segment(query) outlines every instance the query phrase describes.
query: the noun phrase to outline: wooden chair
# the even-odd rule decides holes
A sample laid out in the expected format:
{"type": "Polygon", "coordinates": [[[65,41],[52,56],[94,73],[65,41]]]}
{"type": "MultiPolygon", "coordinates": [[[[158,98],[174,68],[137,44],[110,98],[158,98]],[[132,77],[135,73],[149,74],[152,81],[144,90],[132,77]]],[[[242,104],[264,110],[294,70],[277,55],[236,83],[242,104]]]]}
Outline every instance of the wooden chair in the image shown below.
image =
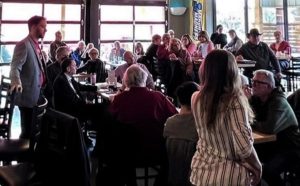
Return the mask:
{"type": "MultiPolygon", "coordinates": [[[[0,113],[0,117],[2,120],[1,127],[3,136],[0,140],[0,161],[6,162],[16,161],[20,162],[25,161],[29,161],[32,157],[32,153],[33,153],[36,141],[36,135],[32,136],[31,139],[10,139],[11,121],[12,121],[14,106],[14,101],[15,93],[10,93],[9,90],[10,88],[8,83],[6,85],[8,78],[2,77],[1,90],[1,101],[4,101],[0,104],[4,104],[4,108],[1,108],[0,113]]],[[[47,99],[45,98],[43,103],[37,107],[37,123],[34,125],[38,125],[38,122],[44,113],[48,103],[47,99]]]]}
{"type": "Polygon", "coordinates": [[[19,139],[10,139],[11,133],[11,126],[13,114],[14,106],[14,93],[9,93],[10,87],[10,79],[7,77],[3,76],[1,77],[0,94],[0,137],[1,135],[0,144],[0,161],[2,161],[5,163],[11,162],[11,161],[15,160],[19,161],[23,160],[27,158],[27,153],[29,149],[29,140],[19,139]]]}
{"type": "Polygon", "coordinates": [[[0,137],[6,139],[10,139],[11,135],[11,126],[13,114],[14,106],[14,95],[9,92],[10,86],[10,80],[9,78],[2,75],[1,79],[0,90],[0,137]]]}
{"type": "Polygon", "coordinates": [[[110,127],[106,128],[103,141],[103,147],[99,147],[101,152],[99,160],[104,162],[98,166],[100,166],[98,176],[99,184],[121,185],[135,186],[144,181],[143,185],[147,186],[154,182],[158,183],[158,185],[165,185],[166,181],[166,170],[167,158],[164,139],[162,133],[163,127],[153,123],[123,123],[116,121],[111,122],[113,123],[109,123],[110,127]],[[144,174],[138,174],[139,170],[143,170],[144,174]],[[101,166],[105,164],[105,167],[101,166]]]}
{"type": "Polygon", "coordinates": [[[282,71],[283,74],[286,75],[287,86],[287,90],[290,91],[295,91],[298,87],[300,83],[300,82],[297,81],[300,81],[300,58],[298,57],[292,57],[291,60],[291,65],[289,69],[282,71]]]}

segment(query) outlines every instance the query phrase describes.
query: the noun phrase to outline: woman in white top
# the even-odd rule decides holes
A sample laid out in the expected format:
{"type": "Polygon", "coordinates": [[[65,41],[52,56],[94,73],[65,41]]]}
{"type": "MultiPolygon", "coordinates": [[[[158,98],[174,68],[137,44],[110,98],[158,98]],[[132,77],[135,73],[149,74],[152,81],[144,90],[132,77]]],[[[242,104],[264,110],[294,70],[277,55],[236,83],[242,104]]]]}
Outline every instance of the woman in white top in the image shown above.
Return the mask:
{"type": "Polygon", "coordinates": [[[207,55],[200,68],[200,77],[201,81],[200,90],[192,95],[192,109],[196,124],[196,128],[199,136],[199,140],[197,144],[197,148],[191,163],[191,174],[190,179],[191,183],[197,186],[204,185],[244,185],[255,185],[260,181],[262,169],[254,148],[251,128],[250,123],[253,118],[253,113],[243,92],[241,85],[241,80],[238,72],[238,68],[234,57],[230,52],[223,50],[214,50],[207,55]]]}
{"type": "Polygon", "coordinates": [[[207,56],[207,54],[213,50],[214,50],[214,45],[212,41],[210,41],[209,37],[206,31],[201,31],[198,36],[199,43],[197,49],[198,50],[194,53],[193,57],[203,59],[207,56]]]}

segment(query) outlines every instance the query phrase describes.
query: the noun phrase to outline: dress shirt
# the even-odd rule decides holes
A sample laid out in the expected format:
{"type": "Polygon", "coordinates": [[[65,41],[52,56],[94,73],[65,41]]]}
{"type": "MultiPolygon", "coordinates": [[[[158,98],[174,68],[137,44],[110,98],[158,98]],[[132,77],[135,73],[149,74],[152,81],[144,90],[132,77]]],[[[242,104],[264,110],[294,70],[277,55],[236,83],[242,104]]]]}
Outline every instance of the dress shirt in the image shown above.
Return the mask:
{"type": "Polygon", "coordinates": [[[44,61],[41,49],[40,48],[38,41],[37,43],[33,38],[32,40],[35,46],[35,50],[37,55],[39,59],[39,64],[41,72],[40,77],[40,84],[41,86],[45,85],[46,81],[46,76],[44,70],[45,70],[43,64],[41,64],[45,62],[44,61]]]}
{"type": "Polygon", "coordinates": [[[73,85],[72,81],[76,81],[73,79],[74,78],[69,75],[65,73],[65,75],[68,81],[70,86],[75,93],[78,98],[80,98],[80,97],[77,92],[73,85]]]}

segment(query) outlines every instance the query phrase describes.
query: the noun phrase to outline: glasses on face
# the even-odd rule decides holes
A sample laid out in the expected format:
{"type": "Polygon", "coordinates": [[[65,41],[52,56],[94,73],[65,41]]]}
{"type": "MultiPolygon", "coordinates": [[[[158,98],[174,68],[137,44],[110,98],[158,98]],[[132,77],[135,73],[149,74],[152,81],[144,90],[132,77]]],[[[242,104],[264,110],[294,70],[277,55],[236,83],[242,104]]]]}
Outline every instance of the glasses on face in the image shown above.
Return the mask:
{"type": "Polygon", "coordinates": [[[259,84],[262,85],[269,85],[269,83],[257,80],[253,80],[252,78],[251,83],[252,81],[252,85],[254,85],[254,86],[259,84]]]}
{"type": "Polygon", "coordinates": [[[93,55],[98,55],[98,53],[97,53],[96,53],[93,52],[89,54],[93,55]]]}

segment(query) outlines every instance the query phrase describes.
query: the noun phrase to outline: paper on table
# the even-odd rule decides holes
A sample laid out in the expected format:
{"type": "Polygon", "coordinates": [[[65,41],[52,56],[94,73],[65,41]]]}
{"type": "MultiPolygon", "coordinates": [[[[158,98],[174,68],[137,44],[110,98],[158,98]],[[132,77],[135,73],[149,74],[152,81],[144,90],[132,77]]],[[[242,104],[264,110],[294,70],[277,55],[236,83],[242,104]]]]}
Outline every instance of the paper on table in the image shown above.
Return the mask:
{"type": "Polygon", "coordinates": [[[110,70],[112,71],[108,71],[108,76],[107,80],[108,84],[115,84],[116,80],[115,74],[115,70],[110,70]]]}

